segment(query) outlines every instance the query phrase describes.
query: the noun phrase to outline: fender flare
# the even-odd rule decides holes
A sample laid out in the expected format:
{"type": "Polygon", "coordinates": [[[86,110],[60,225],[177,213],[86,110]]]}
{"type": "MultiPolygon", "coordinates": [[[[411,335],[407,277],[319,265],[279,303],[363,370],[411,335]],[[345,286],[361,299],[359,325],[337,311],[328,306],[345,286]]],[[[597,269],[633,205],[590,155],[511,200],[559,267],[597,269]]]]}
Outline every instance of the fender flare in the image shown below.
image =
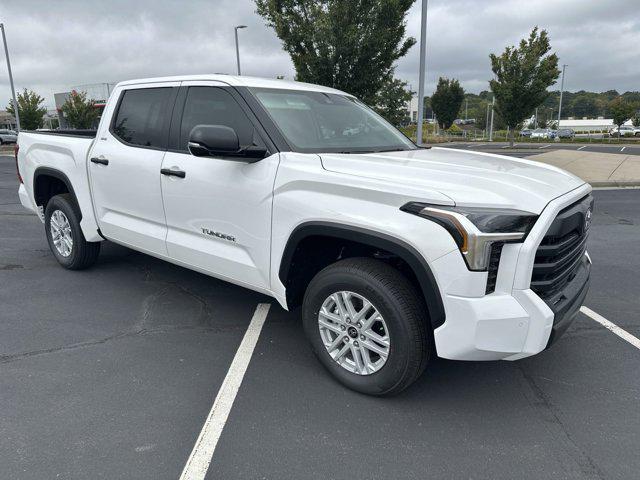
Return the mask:
{"type": "MultiPolygon", "coordinates": [[[[78,203],[77,197],[76,195],[71,182],[66,174],[59,170],[53,168],[47,167],[37,167],[34,172],[33,177],[33,192],[34,200],[38,201],[37,200],[36,195],[36,187],[37,181],[40,176],[50,176],[55,178],[63,182],[66,186],[69,191],[74,198],[77,205],[78,203]]],[[[82,214],[80,209],[78,206],[78,210],[82,219],[82,214]]]]}
{"type": "Polygon", "coordinates": [[[344,239],[361,243],[385,250],[396,255],[403,260],[410,266],[417,278],[423,294],[433,329],[437,328],[445,322],[445,313],[443,301],[436,280],[430,267],[422,255],[413,247],[404,241],[390,235],[376,231],[353,226],[328,222],[306,222],[299,225],[292,231],[286,245],[280,262],[279,275],[280,280],[285,286],[291,263],[297,248],[301,241],[310,236],[326,236],[344,239]]]}

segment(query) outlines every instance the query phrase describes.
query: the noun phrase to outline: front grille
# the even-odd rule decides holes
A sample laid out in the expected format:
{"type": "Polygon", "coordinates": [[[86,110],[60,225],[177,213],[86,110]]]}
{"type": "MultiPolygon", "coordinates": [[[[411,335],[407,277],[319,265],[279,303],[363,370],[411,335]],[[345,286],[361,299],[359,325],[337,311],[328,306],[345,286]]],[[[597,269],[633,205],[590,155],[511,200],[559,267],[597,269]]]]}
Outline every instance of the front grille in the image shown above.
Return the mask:
{"type": "Polygon", "coordinates": [[[593,198],[589,195],[562,210],[552,223],[536,252],[531,281],[531,289],[544,299],[548,299],[563,289],[573,278],[586,250],[586,243],[588,235],[588,224],[585,220],[587,211],[593,208],[593,198]]]}

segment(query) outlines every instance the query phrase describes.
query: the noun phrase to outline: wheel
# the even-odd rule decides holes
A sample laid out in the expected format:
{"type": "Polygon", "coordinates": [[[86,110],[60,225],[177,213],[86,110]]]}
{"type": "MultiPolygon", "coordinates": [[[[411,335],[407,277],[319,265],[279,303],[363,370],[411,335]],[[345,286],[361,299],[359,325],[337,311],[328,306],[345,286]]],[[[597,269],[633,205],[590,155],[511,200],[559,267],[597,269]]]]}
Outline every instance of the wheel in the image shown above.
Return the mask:
{"type": "Polygon", "coordinates": [[[389,395],[398,393],[413,383],[425,369],[432,350],[432,335],[423,302],[413,285],[398,271],[384,262],[369,258],[352,258],[339,261],[320,271],[311,281],[305,294],[302,314],[305,333],[317,357],[335,378],[349,388],[369,395],[389,395]]]}
{"type": "Polygon", "coordinates": [[[637,137],[640,137],[640,132],[636,132],[634,135],[637,137]]]}
{"type": "Polygon", "coordinates": [[[73,196],[69,194],[60,194],[51,198],[47,204],[45,211],[45,231],[50,248],[56,259],[63,267],[73,270],[85,269],[95,263],[100,250],[100,242],[87,242],[80,227],[80,213],[73,196]]]}

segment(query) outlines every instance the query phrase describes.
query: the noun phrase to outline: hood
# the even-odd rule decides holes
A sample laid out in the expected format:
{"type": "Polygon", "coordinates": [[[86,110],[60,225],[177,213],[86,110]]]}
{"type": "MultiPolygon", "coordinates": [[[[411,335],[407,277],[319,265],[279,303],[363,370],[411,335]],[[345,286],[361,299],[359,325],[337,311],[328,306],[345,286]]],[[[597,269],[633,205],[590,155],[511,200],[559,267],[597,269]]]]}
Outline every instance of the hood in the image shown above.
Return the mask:
{"type": "Polygon", "coordinates": [[[584,184],[583,180],[559,168],[533,161],[498,155],[446,148],[434,148],[417,150],[368,154],[321,154],[323,167],[328,171],[357,176],[390,181],[441,193],[452,199],[456,205],[504,208],[511,208],[539,214],[550,201],[584,184]]]}

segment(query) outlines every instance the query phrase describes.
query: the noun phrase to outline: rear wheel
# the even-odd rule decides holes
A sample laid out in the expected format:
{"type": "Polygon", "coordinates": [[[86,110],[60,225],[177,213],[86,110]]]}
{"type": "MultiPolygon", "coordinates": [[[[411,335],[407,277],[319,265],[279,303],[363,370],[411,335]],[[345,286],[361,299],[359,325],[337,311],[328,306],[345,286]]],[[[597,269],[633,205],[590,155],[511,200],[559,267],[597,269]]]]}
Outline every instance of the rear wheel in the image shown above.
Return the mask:
{"type": "Polygon", "coordinates": [[[303,322],[306,335],[320,361],[336,379],[353,390],[372,395],[388,395],[400,392],[416,380],[426,367],[432,347],[432,337],[427,330],[428,321],[423,303],[415,288],[400,272],[381,261],[369,258],[353,258],[340,261],[327,267],[317,274],[308,286],[303,303],[303,322]]]}
{"type": "Polygon", "coordinates": [[[45,211],[45,231],[50,248],[56,259],[66,269],[76,270],[87,268],[96,262],[100,249],[100,242],[87,242],[80,227],[81,216],[74,198],[69,194],[60,194],[51,198],[47,204],[45,211]]]}

